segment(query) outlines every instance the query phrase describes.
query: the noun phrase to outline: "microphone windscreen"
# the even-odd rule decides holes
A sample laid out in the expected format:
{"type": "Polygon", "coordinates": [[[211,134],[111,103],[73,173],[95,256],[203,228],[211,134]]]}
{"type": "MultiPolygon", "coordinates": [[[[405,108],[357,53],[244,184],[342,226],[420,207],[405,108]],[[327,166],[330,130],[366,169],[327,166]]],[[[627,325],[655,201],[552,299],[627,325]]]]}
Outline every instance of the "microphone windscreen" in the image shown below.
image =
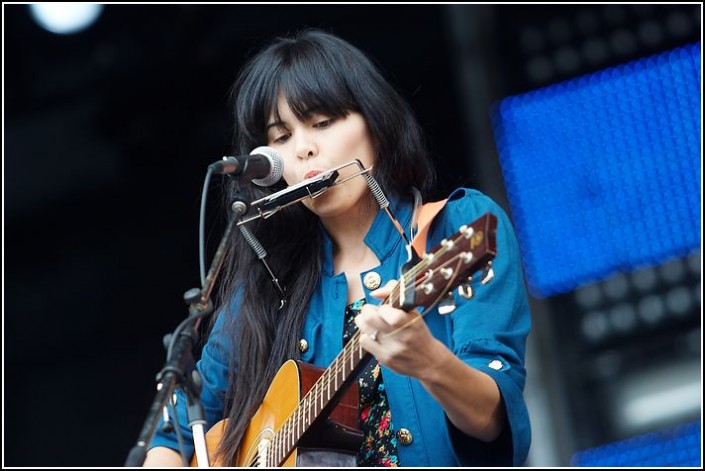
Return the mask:
{"type": "Polygon", "coordinates": [[[260,146],[251,151],[250,155],[261,155],[265,157],[270,161],[271,167],[270,172],[265,177],[258,179],[253,179],[252,182],[257,185],[265,187],[273,185],[281,179],[283,175],[283,159],[280,153],[276,150],[267,146],[260,146]]]}

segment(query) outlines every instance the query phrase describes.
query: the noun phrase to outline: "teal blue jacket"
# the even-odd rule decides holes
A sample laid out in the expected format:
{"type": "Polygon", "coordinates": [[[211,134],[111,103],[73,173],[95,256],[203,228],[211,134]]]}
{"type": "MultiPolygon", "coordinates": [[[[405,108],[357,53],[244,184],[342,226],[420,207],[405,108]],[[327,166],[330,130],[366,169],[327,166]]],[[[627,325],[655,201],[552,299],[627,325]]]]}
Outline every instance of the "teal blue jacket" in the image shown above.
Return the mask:
{"type": "MultiPolygon", "coordinates": [[[[382,365],[382,374],[389,401],[393,430],[404,428],[411,433],[412,441],[408,445],[398,444],[400,466],[517,466],[523,464],[527,456],[531,438],[529,417],[523,395],[526,376],[524,365],[526,339],[530,329],[530,315],[517,241],[508,217],[498,205],[479,191],[461,188],[451,194],[445,207],[434,220],[428,235],[427,248],[432,248],[457,231],[461,225],[470,223],[488,211],[498,216],[497,253],[493,263],[495,278],[490,284],[476,286],[474,299],[467,301],[455,294],[456,310],[442,317],[434,308],[424,318],[431,332],[462,360],[472,367],[491,375],[499,388],[507,414],[507,423],[503,433],[492,444],[464,435],[448,421],[442,408],[416,379],[397,374],[382,365]]],[[[347,281],[344,274],[334,273],[332,242],[326,234],[324,238],[322,273],[321,281],[313,293],[301,336],[308,344],[308,350],[300,356],[303,361],[327,368],[342,348],[343,315],[347,301],[347,281]]],[[[204,383],[202,399],[210,426],[223,417],[223,398],[227,383],[230,348],[228,337],[220,332],[226,316],[219,317],[198,363],[204,383]]],[[[379,211],[364,241],[381,262],[379,266],[361,274],[361,283],[367,273],[374,271],[381,277],[382,283],[399,278],[399,269],[406,260],[406,249],[398,232],[384,211],[379,211]]],[[[395,201],[390,208],[404,228],[410,227],[412,205],[395,201]]],[[[178,449],[175,437],[159,432],[151,445],[178,449]]],[[[190,430],[183,428],[188,454],[193,452],[190,430]]],[[[366,302],[377,304],[381,302],[370,296],[370,290],[365,287],[366,302]]],[[[186,424],[185,412],[180,410],[180,424],[186,424]]]]}

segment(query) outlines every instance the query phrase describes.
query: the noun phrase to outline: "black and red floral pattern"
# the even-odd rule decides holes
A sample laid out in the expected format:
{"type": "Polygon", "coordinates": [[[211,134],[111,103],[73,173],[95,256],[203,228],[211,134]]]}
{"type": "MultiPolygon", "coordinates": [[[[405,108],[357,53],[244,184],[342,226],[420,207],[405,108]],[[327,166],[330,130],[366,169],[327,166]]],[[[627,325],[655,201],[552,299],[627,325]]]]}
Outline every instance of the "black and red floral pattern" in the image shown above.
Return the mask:
{"type": "MultiPolygon", "coordinates": [[[[396,436],[394,431],[380,366],[378,361],[373,360],[360,375],[359,382],[361,426],[364,434],[364,440],[357,457],[357,465],[371,467],[399,467],[396,436]]],[[[346,306],[343,339],[345,345],[357,330],[357,328],[353,320],[365,303],[364,298],[346,306]]]]}

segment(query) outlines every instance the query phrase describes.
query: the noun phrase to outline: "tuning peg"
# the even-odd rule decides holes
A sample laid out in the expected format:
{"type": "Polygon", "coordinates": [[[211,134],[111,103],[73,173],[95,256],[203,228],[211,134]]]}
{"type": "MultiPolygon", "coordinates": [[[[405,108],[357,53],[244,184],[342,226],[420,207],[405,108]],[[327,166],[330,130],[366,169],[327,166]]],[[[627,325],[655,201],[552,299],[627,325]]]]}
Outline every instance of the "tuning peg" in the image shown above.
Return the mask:
{"type": "Polygon", "coordinates": [[[444,239],[440,243],[442,247],[443,247],[447,250],[451,250],[454,246],[455,244],[452,240],[444,239]]]}
{"type": "Polygon", "coordinates": [[[448,292],[439,303],[438,310],[439,314],[444,315],[449,314],[455,310],[456,306],[454,297],[452,292],[448,292]]]}
{"type": "Polygon", "coordinates": [[[473,289],[471,285],[472,277],[469,277],[466,282],[462,283],[458,288],[458,292],[461,297],[465,299],[470,300],[474,295],[473,289]]]}
{"type": "Polygon", "coordinates": [[[494,272],[492,266],[491,267],[492,263],[490,260],[484,270],[482,279],[481,280],[481,284],[485,285],[489,283],[494,277],[494,272]]]}
{"type": "Polygon", "coordinates": [[[465,225],[464,225],[460,227],[460,231],[466,239],[470,239],[474,234],[474,229],[465,225]]]}

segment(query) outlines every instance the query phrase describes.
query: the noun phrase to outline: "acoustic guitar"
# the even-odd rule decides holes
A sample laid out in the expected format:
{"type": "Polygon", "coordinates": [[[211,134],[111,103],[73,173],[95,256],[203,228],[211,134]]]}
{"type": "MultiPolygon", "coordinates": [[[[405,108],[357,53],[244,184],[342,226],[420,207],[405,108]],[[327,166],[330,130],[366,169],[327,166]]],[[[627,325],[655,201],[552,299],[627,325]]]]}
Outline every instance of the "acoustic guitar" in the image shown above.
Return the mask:
{"type": "MultiPolygon", "coordinates": [[[[276,374],[261,404],[251,419],[240,443],[234,463],[223,464],[215,453],[224,434],[227,419],[217,422],[205,435],[211,466],[264,467],[296,466],[302,450],[307,448],[358,451],[363,436],[358,427],[358,394],[356,377],[373,357],[360,347],[360,333],[356,332],[328,368],[320,369],[299,361],[287,360],[276,374]]],[[[404,273],[396,287],[384,303],[406,310],[421,306],[427,312],[440,302],[439,313],[447,314],[454,309],[452,290],[458,287],[459,296],[469,300],[472,296],[472,276],[481,269],[485,270],[482,280],[482,285],[492,279],[491,263],[496,254],[496,239],[497,217],[490,213],[486,213],[471,224],[462,227],[454,234],[422,257],[418,263],[404,273]]],[[[195,455],[190,465],[197,466],[195,455]]]]}

